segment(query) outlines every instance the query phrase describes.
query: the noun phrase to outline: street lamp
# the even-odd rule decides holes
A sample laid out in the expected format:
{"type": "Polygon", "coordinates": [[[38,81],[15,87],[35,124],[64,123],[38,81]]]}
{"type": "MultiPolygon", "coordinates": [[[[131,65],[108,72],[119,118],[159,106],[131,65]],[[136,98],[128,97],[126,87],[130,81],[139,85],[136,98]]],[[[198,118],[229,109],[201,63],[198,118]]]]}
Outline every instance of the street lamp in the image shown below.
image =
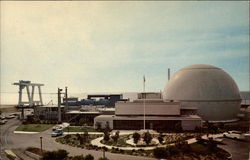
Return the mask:
{"type": "Polygon", "coordinates": [[[41,151],[43,155],[42,143],[42,138],[44,137],[40,137],[40,141],[41,151]]]}

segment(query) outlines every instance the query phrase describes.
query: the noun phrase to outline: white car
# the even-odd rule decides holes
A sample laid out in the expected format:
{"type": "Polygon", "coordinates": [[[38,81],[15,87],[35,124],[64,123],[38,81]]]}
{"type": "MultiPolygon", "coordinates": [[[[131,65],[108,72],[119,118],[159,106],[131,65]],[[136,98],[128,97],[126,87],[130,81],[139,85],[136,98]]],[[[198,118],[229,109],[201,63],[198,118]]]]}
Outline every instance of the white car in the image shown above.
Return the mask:
{"type": "Polygon", "coordinates": [[[4,120],[6,117],[3,115],[1,115],[0,118],[2,120],[4,120]]]}
{"type": "Polygon", "coordinates": [[[6,119],[10,119],[15,118],[15,115],[11,114],[11,115],[6,116],[6,119]]]}
{"type": "Polygon", "coordinates": [[[53,131],[51,135],[51,137],[55,137],[63,135],[63,130],[62,129],[58,129],[54,131],[53,131]]]}
{"type": "Polygon", "coordinates": [[[57,125],[53,127],[52,130],[52,131],[61,130],[64,128],[60,125],[57,125]]]}
{"type": "Polygon", "coordinates": [[[244,134],[240,133],[242,132],[236,131],[229,131],[224,133],[223,132],[223,137],[231,138],[240,140],[244,140],[245,138],[244,134]]]}
{"type": "Polygon", "coordinates": [[[8,120],[0,120],[0,125],[5,124],[7,121],[8,120]]]}

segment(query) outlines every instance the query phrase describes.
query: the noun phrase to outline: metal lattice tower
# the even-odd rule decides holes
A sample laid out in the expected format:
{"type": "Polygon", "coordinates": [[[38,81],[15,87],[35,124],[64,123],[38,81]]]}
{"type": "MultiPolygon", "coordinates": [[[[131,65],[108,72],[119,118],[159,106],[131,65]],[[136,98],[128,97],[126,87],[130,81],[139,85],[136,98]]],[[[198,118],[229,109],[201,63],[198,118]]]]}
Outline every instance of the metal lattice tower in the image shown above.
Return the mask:
{"type": "Polygon", "coordinates": [[[42,98],[41,86],[44,86],[44,84],[31,83],[31,81],[18,80],[20,81],[16,83],[13,83],[13,85],[18,85],[19,87],[19,95],[18,106],[23,106],[27,105],[31,107],[34,106],[43,105],[42,98]],[[25,87],[26,89],[28,98],[28,102],[24,102],[22,99],[22,91],[25,87]],[[34,101],[34,95],[35,87],[38,87],[39,96],[39,100],[38,101],[34,101]],[[31,90],[32,89],[30,94],[30,86],[31,88],[32,86],[31,90]]]}

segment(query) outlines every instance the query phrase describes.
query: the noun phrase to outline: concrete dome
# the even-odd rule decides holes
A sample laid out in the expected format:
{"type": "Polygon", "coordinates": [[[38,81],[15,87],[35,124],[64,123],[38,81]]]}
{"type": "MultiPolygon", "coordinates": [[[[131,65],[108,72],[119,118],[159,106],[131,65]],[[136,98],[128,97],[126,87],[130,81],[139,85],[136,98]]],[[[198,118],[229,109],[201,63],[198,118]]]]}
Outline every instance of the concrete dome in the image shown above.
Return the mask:
{"type": "Polygon", "coordinates": [[[219,68],[209,65],[200,64],[196,64],[184,68],[180,70],[175,73],[167,84],[164,90],[163,95],[164,100],[171,100],[180,101],[183,108],[188,107],[198,107],[198,113],[204,120],[215,121],[228,121],[236,119],[237,114],[239,110],[241,100],[239,90],[234,80],[226,72],[219,68]]]}

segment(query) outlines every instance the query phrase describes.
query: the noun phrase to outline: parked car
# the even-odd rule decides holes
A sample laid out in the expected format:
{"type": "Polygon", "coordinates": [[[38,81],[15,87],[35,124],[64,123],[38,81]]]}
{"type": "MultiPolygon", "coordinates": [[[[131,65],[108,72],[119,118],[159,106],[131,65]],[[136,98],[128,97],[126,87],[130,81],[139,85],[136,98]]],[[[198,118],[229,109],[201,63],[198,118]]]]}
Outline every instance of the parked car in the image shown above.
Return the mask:
{"type": "Polygon", "coordinates": [[[224,133],[223,132],[223,137],[231,138],[240,140],[244,140],[245,138],[244,134],[240,133],[242,132],[236,131],[229,131],[224,133]]]}
{"type": "Polygon", "coordinates": [[[54,131],[53,131],[51,135],[53,137],[55,137],[63,135],[63,130],[62,129],[58,129],[54,131]]]}
{"type": "Polygon", "coordinates": [[[0,120],[0,125],[5,124],[7,121],[8,120],[0,120]]]}
{"type": "Polygon", "coordinates": [[[7,114],[6,119],[10,119],[15,118],[15,115],[11,114],[12,115],[8,115],[7,114]]]}
{"type": "Polygon", "coordinates": [[[64,128],[60,125],[57,125],[53,127],[52,130],[52,131],[61,130],[64,128]]]}
{"type": "Polygon", "coordinates": [[[6,117],[3,115],[1,115],[0,118],[2,120],[4,120],[6,117]]]}

